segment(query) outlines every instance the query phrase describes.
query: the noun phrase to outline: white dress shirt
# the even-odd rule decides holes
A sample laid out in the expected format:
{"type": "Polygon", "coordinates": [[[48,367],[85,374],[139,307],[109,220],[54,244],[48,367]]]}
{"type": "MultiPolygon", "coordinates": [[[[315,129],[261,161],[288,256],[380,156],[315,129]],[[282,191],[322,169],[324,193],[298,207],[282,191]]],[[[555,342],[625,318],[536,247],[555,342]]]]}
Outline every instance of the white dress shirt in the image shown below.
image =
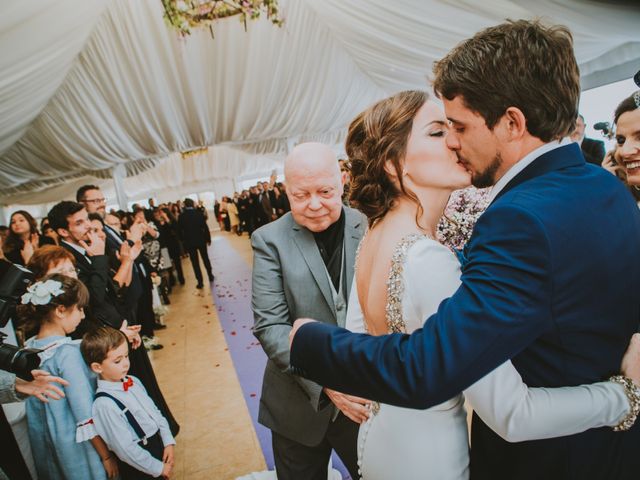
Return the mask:
{"type": "Polygon", "coordinates": [[[78,252],[91,264],[91,260],[87,254],[86,249],[78,245],[62,240],[62,242],[69,246],[78,252]]]}
{"type": "Polygon", "coordinates": [[[568,136],[559,141],[552,141],[541,146],[532,151],[510,168],[496,183],[490,193],[488,205],[496,198],[500,191],[504,189],[507,184],[528,166],[541,156],[555,149],[568,145],[572,142],[568,136]]]}
{"type": "MultiPolygon", "coordinates": [[[[99,397],[93,403],[93,419],[97,433],[101,436],[107,445],[120,459],[138,470],[155,477],[160,476],[163,469],[163,462],[155,458],[138,444],[140,440],[128,421],[124,413],[112,399],[104,397],[99,397]]],[[[139,424],[148,439],[159,431],[164,446],[174,445],[175,441],[167,421],[163,416],[147,393],[140,380],[130,375],[134,384],[125,391],[122,382],[112,382],[99,379],[96,392],[104,392],[116,398],[125,405],[139,424]]]]}

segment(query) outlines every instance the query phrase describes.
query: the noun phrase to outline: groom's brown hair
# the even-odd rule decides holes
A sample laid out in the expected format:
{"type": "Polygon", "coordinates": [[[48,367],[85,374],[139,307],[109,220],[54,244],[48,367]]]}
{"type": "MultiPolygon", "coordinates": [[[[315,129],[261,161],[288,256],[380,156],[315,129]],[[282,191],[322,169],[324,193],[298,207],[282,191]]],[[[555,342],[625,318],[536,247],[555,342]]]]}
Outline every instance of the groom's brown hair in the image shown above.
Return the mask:
{"type": "Polygon", "coordinates": [[[525,115],[529,133],[545,142],[564,137],[574,129],[580,94],[580,75],[573,49],[573,37],[565,26],[545,26],[539,21],[517,20],[504,23],[481,31],[469,39],[459,44],[441,60],[434,64],[434,89],[438,95],[449,100],[461,95],[467,107],[481,115],[490,129],[494,127],[507,109],[512,106],[520,109],[525,115]]]}

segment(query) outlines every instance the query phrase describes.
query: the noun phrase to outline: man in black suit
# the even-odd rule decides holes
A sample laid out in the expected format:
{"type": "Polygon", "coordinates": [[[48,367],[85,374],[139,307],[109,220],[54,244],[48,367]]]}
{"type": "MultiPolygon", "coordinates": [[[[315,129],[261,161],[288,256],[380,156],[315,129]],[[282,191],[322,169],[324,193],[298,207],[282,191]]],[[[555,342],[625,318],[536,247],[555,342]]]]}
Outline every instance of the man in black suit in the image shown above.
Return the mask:
{"type": "Polygon", "coordinates": [[[185,250],[188,252],[198,284],[197,289],[203,289],[203,279],[198,257],[198,251],[203,260],[207,273],[210,282],[213,282],[214,278],[210,261],[207,250],[207,246],[211,244],[211,236],[204,216],[201,211],[195,208],[194,201],[187,197],[184,202],[185,207],[178,220],[179,229],[185,250]]]}
{"type": "MultiPolygon", "coordinates": [[[[133,323],[142,325],[142,335],[149,337],[154,337],[154,329],[159,329],[164,327],[155,323],[155,318],[153,314],[152,299],[151,267],[146,260],[144,255],[139,255],[133,263],[132,268],[131,282],[127,287],[122,297],[123,306],[128,313],[127,317],[133,323]]],[[[77,201],[85,206],[88,213],[96,213],[104,219],[106,215],[106,204],[104,196],[99,187],[95,185],[85,185],[78,189],[76,196],[77,201]]],[[[116,252],[119,252],[126,239],[117,231],[105,224],[104,229],[106,236],[106,248],[109,258],[117,258],[116,252]]],[[[135,223],[130,227],[128,242],[131,247],[142,239],[148,228],[146,223],[135,223]]]]}
{"type": "Polygon", "coordinates": [[[68,250],[74,256],[79,279],[87,286],[90,296],[90,304],[86,317],[76,331],[76,335],[81,335],[93,325],[107,325],[120,330],[124,320],[131,320],[128,312],[117,299],[116,291],[109,274],[109,261],[105,251],[105,243],[97,235],[90,232],[90,224],[86,210],[82,204],[68,201],[64,201],[55,205],[48,214],[50,225],[60,237],[62,247],[68,250]]]}
{"type": "Polygon", "coordinates": [[[603,141],[592,139],[585,137],[585,121],[583,116],[579,114],[576,120],[576,127],[570,136],[572,140],[580,144],[582,152],[587,162],[600,166],[605,156],[605,146],[603,141]]]}

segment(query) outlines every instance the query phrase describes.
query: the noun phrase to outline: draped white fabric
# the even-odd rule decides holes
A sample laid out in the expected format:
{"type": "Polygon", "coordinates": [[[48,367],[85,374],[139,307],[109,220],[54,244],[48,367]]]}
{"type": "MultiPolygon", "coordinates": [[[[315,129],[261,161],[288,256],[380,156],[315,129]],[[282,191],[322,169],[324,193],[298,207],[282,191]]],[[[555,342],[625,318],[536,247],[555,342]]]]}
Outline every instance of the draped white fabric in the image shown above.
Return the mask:
{"type": "MultiPolygon", "coordinates": [[[[629,77],[640,63],[640,5],[624,4],[605,6],[596,2],[544,0],[533,2],[524,0],[475,2],[468,0],[322,0],[279,0],[286,22],[281,30],[265,20],[248,23],[248,32],[233,18],[216,23],[214,40],[206,29],[182,40],[164,24],[160,0],[6,0],[0,4],[0,203],[42,203],[56,200],[89,177],[110,178],[115,165],[126,164],[130,199],[153,172],[154,184],[176,194],[185,187],[165,165],[182,162],[173,153],[203,146],[225,144],[247,153],[237,157],[230,148],[219,152],[228,156],[225,169],[236,161],[259,167],[248,154],[282,154],[293,141],[316,140],[334,144],[342,141],[349,121],[369,103],[401,89],[426,87],[432,64],[459,41],[505,18],[529,18],[542,15],[551,22],[568,24],[574,34],[585,87],[629,77]]],[[[229,171],[218,170],[213,178],[231,178],[229,171]]]]}
{"type": "MultiPolygon", "coordinates": [[[[138,201],[153,197],[159,202],[172,201],[193,193],[206,192],[215,192],[217,196],[232,195],[237,188],[233,180],[244,177],[267,179],[273,170],[282,171],[284,155],[263,156],[259,155],[252,155],[226,147],[212,147],[206,152],[183,159],[179,153],[172,154],[157,163],[155,167],[135,176],[127,177],[122,184],[126,194],[126,201],[138,201]]],[[[31,198],[33,194],[26,192],[8,197],[12,206],[11,211],[0,212],[0,223],[6,222],[11,212],[20,209],[26,209],[38,218],[43,217],[54,204],[62,200],[74,200],[77,189],[84,184],[94,184],[99,186],[112,206],[118,204],[114,181],[89,176],[85,176],[39,193],[39,205],[33,205],[31,198]]]]}
{"type": "Polygon", "coordinates": [[[104,0],[5,0],[0,7],[0,153],[4,152],[22,136],[30,123],[42,110],[61,84],[87,39],[106,4],[104,0]]]}

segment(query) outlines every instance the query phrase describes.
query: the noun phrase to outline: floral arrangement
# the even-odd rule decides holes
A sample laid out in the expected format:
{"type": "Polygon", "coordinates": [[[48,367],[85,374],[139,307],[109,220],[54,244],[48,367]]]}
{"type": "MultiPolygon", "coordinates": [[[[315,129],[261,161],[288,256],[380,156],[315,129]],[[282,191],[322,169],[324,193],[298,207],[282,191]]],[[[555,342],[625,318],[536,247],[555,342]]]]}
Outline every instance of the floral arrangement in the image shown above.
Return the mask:
{"type": "Polygon", "coordinates": [[[43,282],[36,282],[27,288],[27,292],[22,295],[21,300],[21,304],[46,305],[50,302],[52,298],[64,293],[61,282],[50,279],[43,282]]]}
{"type": "Polygon", "coordinates": [[[191,157],[200,155],[208,152],[208,147],[199,147],[201,148],[197,148],[181,152],[181,156],[183,160],[187,159],[191,157]]]}
{"type": "Polygon", "coordinates": [[[445,210],[445,215],[441,220],[438,226],[438,239],[445,245],[451,248],[458,249],[462,249],[471,236],[475,224],[480,215],[484,212],[488,205],[490,189],[477,189],[473,187],[457,191],[452,194],[449,202],[445,210]]]}
{"type": "Polygon", "coordinates": [[[162,0],[165,12],[164,17],[171,26],[177,30],[183,36],[189,35],[193,27],[209,27],[213,37],[213,22],[220,19],[238,15],[246,30],[247,19],[256,20],[263,14],[276,26],[282,26],[284,21],[279,15],[278,0],[162,0]]]}

